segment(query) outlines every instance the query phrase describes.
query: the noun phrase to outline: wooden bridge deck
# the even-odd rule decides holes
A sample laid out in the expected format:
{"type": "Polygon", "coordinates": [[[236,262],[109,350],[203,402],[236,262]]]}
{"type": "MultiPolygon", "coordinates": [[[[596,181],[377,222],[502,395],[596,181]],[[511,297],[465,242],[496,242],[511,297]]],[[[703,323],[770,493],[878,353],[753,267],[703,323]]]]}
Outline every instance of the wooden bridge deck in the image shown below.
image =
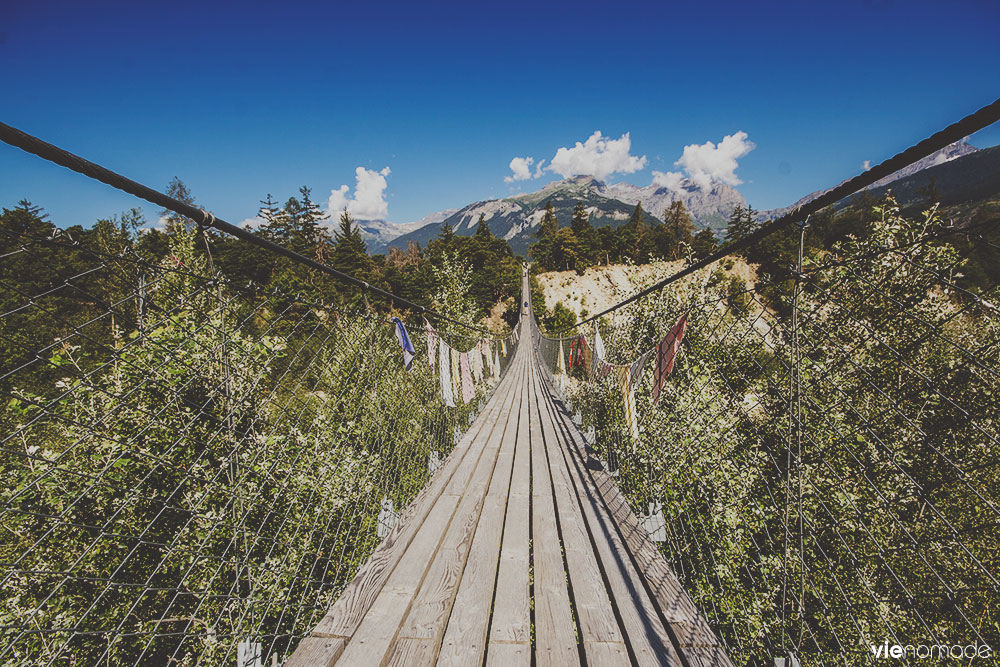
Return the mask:
{"type": "Polygon", "coordinates": [[[536,359],[526,321],[518,352],[504,379],[469,431],[312,633],[301,642],[288,665],[502,665],[508,667],[536,665],[686,665],[691,667],[731,665],[722,648],[600,465],[586,454],[583,438],[552,391],[536,359]]]}

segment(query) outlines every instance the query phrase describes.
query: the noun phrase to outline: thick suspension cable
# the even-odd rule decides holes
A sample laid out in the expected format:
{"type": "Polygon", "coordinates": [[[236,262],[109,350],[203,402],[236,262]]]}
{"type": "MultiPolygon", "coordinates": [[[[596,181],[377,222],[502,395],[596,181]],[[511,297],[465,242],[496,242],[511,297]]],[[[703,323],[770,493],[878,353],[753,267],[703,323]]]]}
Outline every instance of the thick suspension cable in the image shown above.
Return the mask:
{"type": "Polygon", "coordinates": [[[582,321],[570,328],[576,328],[617,310],[690,274],[721,259],[754,245],[763,239],[795,223],[801,222],[811,215],[938,151],[1000,120],[1000,98],[905,150],[831,189],[817,198],[798,207],[789,213],[764,225],[755,231],[626,299],[582,321]]]}
{"type": "Polygon", "coordinates": [[[201,226],[213,228],[327,274],[345,283],[362,289],[386,300],[417,311],[428,317],[483,333],[489,333],[486,329],[461,322],[374,286],[355,277],[268,240],[248,230],[220,219],[209,212],[178,200],[10,126],[0,122],[0,140],[8,144],[145,200],[191,219],[201,226]]]}

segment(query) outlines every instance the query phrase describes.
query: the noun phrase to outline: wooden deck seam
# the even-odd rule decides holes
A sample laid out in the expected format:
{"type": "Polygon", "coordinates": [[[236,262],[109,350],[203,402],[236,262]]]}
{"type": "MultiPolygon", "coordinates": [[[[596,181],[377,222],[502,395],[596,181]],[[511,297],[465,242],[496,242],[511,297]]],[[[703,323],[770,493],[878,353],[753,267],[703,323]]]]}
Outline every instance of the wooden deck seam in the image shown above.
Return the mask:
{"type": "MultiPolygon", "coordinates": [[[[678,655],[686,666],[695,657],[687,655],[694,648],[721,648],[714,634],[695,607],[665,562],[660,562],[662,557],[645,534],[631,533],[632,539],[625,535],[620,514],[625,510],[632,531],[641,531],[641,526],[610,477],[603,471],[592,471],[586,463],[586,447],[579,429],[568,420],[568,413],[564,407],[557,406],[554,391],[550,391],[551,409],[563,415],[561,421],[571,443],[569,455],[582,475],[581,481],[595,491],[608,511],[611,526],[625,547],[626,554],[637,574],[678,655]],[[677,602],[684,603],[692,617],[681,619],[668,612],[661,582],[655,588],[650,578],[649,567],[659,565],[660,573],[676,584],[677,602]],[[688,626],[688,635],[700,633],[703,638],[678,637],[676,623],[688,626]],[[634,543],[653,550],[654,554],[646,553],[640,564],[640,554],[633,552],[634,543]],[[621,506],[618,511],[613,511],[608,498],[608,493],[614,493],[621,506]],[[603,472],[604,484],[597,483],[596,472],[603,472]]],[[[715,661],[710,664],[721,667],[732,667],[728,658],[721,650],[713,654],[715,661]]]]}
{"type": "MultiPolygon", "coordinates": [[[[632,645],[628,640],[629,634],[610,580],[603,561],[600,557],[595,537],[589,523],[574,475],[569,475],[581,512],[586,536],[595,555],[600,576],[610,604],[612,612],[622,637],[629,661],[632,665],[639,664],[632,645]]],[[[554,426],[562,434],[565,441],[565,424],[564,419],[556,418],[558,413],[554,411],[550,401],[551,395],[543,380],[543,390],[546,394],[546,408],[549,412],[554,426]]],[[[566,458],[565,448],[569,444],[563,441],[560,453],[568,470],[570,465],[566,458]]]]}
{"type": "MultiPolygon", "coordinates": [[[[469,493],[469,489],[488,449],[488,445],[501,419],[495,417],[490,425],[489,433],[483,442],[477,460],[463,486],[462,494],[458,495],[460,499],[452,511],[447,523],[442,530],[434,549],[413,592],[397,626],[393,636],[388,645],[379,665],[386,665],[393,654],[394,646],[400,638],[400,633],[426,580],[426,578],[438,556],[442,545],[449,534],[453,522],[458,514],[461,501],[469,493]]],[[[515,392],[520,390],[519,384],[512,382],[499,402],[501,407],[508,405],[508,399],[512,400],[515,392]]],[[[496,458],[499,452],[499,447],[494,455],[490,478],[495,468],[496,458]]],[[[478,514],[482,508],[482,499],[477,504],[476,511],[478,524],[478,514]]],[[[435,661],[437,657],[437,650],[435,650],[435,661]]],[[[505,411],[509,416],[509,408],[505,411]]],[[[502,409],[498,414],[504,414],[502,409]]],[[[485,488],[483,498],[485,498],[485,488]]]]}
{"type": "MultiPolygon", "coordinates": [[[[511,396],[503,429],[488,480],[484,484],[483,493],[477,504],[475,522],[476,528],[472,533],[462,561],[458,577],[455,583],[448,602],[443,622],[435,639],[434,662],[438,661],[452,611],[468,565],[468,560],[482,514],[497,467],[505,437],[511,421],[516,416],[512,408],[514,404],[520,402],[520,396],[523,391],[523,382],[518,382],[514,391],[511,396]]],[[[522,376],[525,371],[522,358],[518,357],[513,361],[519,365],[514,368],[518,376],[522,376]]],[[[508,496],[509,494],[510,474],[508,480],[508,496]]],[[[498,549],[497,558],[500,558],[498,549]]]]}
{"type": "Polygon", "coordinates": [[[673,634],[648,590],[642,571],[630,562],[624,562],[615,541],[614,527],[606,526],[605,517],[612,523],[606,509],[602,512],[603,499],[591,491],[587,484],[586,472],[581,470],[578,459],[566,450],[572,449],[571,426],[563,415],[557,411],[554,402],[554,394],[549,383],[543,382],[547,408],[554,417],[558,414],[559,418],[554,418],[565,438],[562,454],[567,466],[572,466],[576,473],[570,476],[578,499],[583,507],[584,519],[592,547],[598,554],[608,550],[613,562],[606,562],[604,555],[597,559],[606,584],[609,588],[611,603],[617,612],[616,617],[622,624],[631,661],[635,664],[650,659],[675,659],[684,664],[685,660],[679,654],[673,634]],[[617,579],[631,593],[630,598],[646,596],[646,601],[653,612],[651,619],[648,613],[643,613],[644,604],[637,604],[632,608],[620,606],[618,596],[614,591],[617,579]],[[645,637],[652,655],[640,660],[641,656],[636,653],[636,647],[642,645],[640,636],[645,637]],[[653,642],[650,637],[657,636],[657,625],[665,636],[653,642]],[[629,612],[629,620],[625,616],[625,612],[634,608],[635,614],[629,612]],[[616,572],[613,579],[610,567],[616,567],[616,572]],[[636,578],[640,586],[634,590],[636,578]],[[605,539],[600,541],[598,533],[605,539]],[[608,544],[602,549],[605,540],[608,544]]]}
{"type": "MultiPolygon", "coordinates": [[[[522,418],[526,418],[525,413],[527,401],[527,393],[522,385],[522,389],[518,404],[517,422],[515,428],[513,450],[511,454],[511,467],[504,504],[503,519],[500,532],[499,541],[500,546],[497,551],[493,582],[490,602],[487,614],[487,619],[482,639],[481,664],[485,662],[488,658],[491,631],[492,630],[501,570],[504,539],[507,534],[507,529],[510,509],[511,491],[513,487],[516,461],[519,448],[526,445],[530,447],[530,442],[520,439],[522,418]]],[[[528,364],[523,362],[525,375],[529,372],[528,364]]],[[[498,640],[497,643],[516,643],[503,640],[498,640]]]]}

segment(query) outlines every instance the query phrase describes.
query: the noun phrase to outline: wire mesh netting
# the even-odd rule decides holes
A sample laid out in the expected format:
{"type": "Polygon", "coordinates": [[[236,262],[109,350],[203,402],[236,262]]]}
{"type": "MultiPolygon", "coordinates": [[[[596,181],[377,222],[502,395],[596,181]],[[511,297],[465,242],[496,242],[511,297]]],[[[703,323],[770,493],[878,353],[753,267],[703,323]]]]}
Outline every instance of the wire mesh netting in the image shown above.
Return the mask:
{"type": "Polygon", "coordinates": [[[721,637],[737,665],[773,664],[772,657],[794,653],[804,666],[877,662],[870,645],[1000,644],[998,526],[1000,427],[1000,293],[996,286],[998,222],[957,228],[940,220],[935,211],[906,218],[889,199],[874,210],[864,230],[802,255],[811,230],[794,230],[787,240],[800,249],[798,264],[780,276],[758,274],[754,266],[729,257],[597,320],[559,334],[538,334],[539,356],[588,432],[594,456],[602,459],[689,593],[721,637]],[[660,352],[652,352],[684,314],[688,320],[672,372],[659,368],[660,352]],[[993,267],[992,279],[969,275],[976,256],[993,267]],[[593,351],[604,345],[604,362],[593,351]]]}
{"type": "Polygon", "coordinates": [[[357,307],[336,306],[229,280],[213,271],[197,230],[176,230],[164,252],[151,254],[119,234],[88,234],[85,242],[51,226],[9,225],[0,230],[0,457],[4,473],[0,546],[2,573],[0,663],[14,665],[75,664],[233,664],[238,658],[280,662],[315,624],[465,431],[513,357],[514,339],[479,342],[468,330],[442,328],[439,333],[452,347],[479,357],[482,378],[471,401],[445,408],[436,370],[427,363],[423,322],[406,322],[419,355],[406,373],[392,323],[356,298],[357,307]]]}

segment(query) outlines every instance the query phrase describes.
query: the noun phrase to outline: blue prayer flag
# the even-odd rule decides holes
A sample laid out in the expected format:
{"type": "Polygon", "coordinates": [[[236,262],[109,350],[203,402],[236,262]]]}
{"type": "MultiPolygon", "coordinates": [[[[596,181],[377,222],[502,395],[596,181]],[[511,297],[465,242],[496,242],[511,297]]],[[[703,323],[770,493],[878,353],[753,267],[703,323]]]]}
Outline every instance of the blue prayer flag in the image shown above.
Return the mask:
{"type": "Polygon", "coordinates": [[[415,350],[409,337],[404,325],[399,318],[394,317],[392,320],[395,325],[395,331],[397,339],[402,348],[404,361],[404,366],[408,372],[411,368],[412,361],[415,355],[415,350]]]}

